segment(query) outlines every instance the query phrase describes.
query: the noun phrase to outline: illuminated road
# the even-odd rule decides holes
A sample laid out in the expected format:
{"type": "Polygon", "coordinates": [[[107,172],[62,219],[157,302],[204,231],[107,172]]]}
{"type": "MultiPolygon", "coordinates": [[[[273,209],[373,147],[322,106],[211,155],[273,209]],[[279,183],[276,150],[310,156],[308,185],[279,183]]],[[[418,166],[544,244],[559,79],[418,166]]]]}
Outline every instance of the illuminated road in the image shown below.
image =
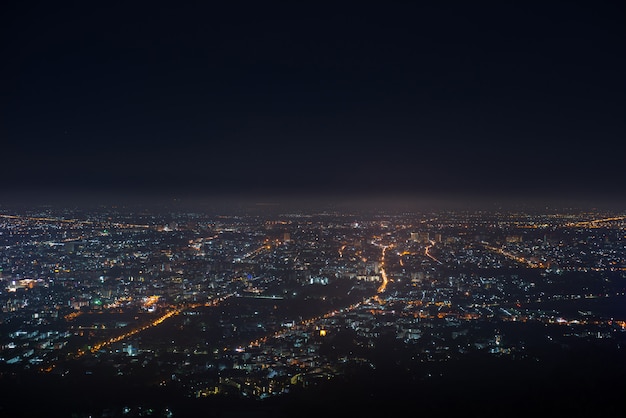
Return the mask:
{"type": "Polygon", "coordinates": [[[385,254],[387,250],[388,249],[392,247],[390,246],[381,246],[382,248],[382,254],[380,262],[380,270],[382,282],[378,289],[377,288],[377,293],[381,293],[385,291],[388,283],[389,281],[387,274],[384,268],[385,260],[385,254]]]}
{"type": "Polygon", "coordinates": [[[184,304],[167,312],[163,315],[155,319],[149,323],[130,330],[123,334],[110,338],[107,340],[99,342],[90,347],[89,351],[78,350],[74,357],[77,358],[86,354],[87,352],[94,353],[107,346],[118,342],[128,338],[150,328],[156,327],[171,317],[179,314],[187,309],[193,309],[202,306],[216,306],[233,295],[229,294],[205,303],[184,304]]]}
{"type": "Polygon", "coordinates": [[[587,221],[582,221],[569,223],[564,226],[569,227],[579,227],[592,228],[596,228],[600,227],[599,224],[607,222],[623,220],[626,219],[626,215],[621,217],[614,217],[598,219],[587,221]]]}
{"type": "Polygon", "coordinates": [[[537,263],[527,259],[503,250],[503,249],[495,247],[485,244],[483,244],[485,248],[489,250],[504,256],[517,262],[521,264],[524,264],[532,268],[541,268],[545,267],[540,263],[537,263]]]}
{"type": "Polygon", "coordinates": [[[431,240],[430,241],[430,245],[427,246],[426,245],[424,254],[439,264],[443,264],[443,263],[430,254],[429,250],[435,245],[435,242],[431,240]]]}
{"type": "MultiPolygon", "coordinates": [[[[145,325],[138,328],[135,328],[119,336],[113,337],[108,340],[100,342],[92,346],[89,351],[92,353],[94,353],[106,346],[123,340],[145,330],[156,326],[160,324],[164,321],[172,316],[179,314],[184,309],[175,309],[168,312],[162,316],[145,325]]],[[[77,358],[85,354],[86,352],[79,350],[76,356],[77,358]]]]}
{"type": "Polygon", "coordinates": [[[12,215],[0,214],[0,218],[15,219],[24,221],[28,221],[47,222],[54,223],[58,222],[63,223],[72,223],[88,225],[96,225],[98,224],[104,226],[109,225],[110,228],[137,228],[146,229],[152,227],[149,225],[139,224],[117,223],[99,222],[87,221],[89,220],[71,219],[54,218],[46,217],[35,217],[12,215]]]}
{"type": "Polygon", "coordinates": [[[16,219],[26,221],[36,221],[53,222],[70,223],[93,224],[93,222],[89,221],[70,219],[51,218],[45,217],[30,217],[26,216],[8,215],[0,215],[1,218],[16,219]]]}
{"type": "Polygon", "coordinates": [[[271,244],[264,244],[256,249],[251,251],[240,257],[240,260],[249,259],[247,258],[252,258],[259,254],[264,250],[268,250],[271,249],[271,244]]]}

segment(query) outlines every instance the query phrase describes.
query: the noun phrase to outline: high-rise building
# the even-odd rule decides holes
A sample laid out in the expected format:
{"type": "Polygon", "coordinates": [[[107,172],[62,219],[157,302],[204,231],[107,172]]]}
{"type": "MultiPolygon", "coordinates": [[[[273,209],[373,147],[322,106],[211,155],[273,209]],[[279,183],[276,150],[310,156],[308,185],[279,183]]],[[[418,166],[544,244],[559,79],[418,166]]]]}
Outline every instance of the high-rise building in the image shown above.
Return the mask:
{"type": "Polygon", "coordinates": [[[425,243],[429,241],[429,233],[426,231],[421,231],[419,232],[412,232],[411,235],[411,240],[415,242],[425,243]]]}

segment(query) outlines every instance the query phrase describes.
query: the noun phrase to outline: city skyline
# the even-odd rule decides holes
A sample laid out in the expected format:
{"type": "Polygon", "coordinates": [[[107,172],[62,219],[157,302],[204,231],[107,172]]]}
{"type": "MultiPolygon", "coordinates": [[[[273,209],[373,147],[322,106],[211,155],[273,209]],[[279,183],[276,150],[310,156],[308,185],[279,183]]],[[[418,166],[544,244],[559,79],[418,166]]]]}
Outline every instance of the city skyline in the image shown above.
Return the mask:
{"type": "Polygon", "coordinates": [[[555,2],[544,3],[456,2],[434,5],[404,3],[322,5],[247,4],[243,7],[156,2],[115,5],[4,3],[2,17],[3,87],[1,132],[4,142],[0,192],[4,196],[32,197],[44,194],[142,196],[338,196],[476,199],[480,198],[557,199],[622,202],[626,194],[620,144],[626,136],[624,90],[624,5],[617,2],[555,2]]]}

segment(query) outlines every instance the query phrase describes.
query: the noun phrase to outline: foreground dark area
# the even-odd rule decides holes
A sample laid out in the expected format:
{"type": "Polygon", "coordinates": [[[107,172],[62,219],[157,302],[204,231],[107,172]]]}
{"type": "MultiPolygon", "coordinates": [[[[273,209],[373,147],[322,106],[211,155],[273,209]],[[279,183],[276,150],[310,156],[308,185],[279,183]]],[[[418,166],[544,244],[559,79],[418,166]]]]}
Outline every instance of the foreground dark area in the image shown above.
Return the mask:
{"type": "Polygon", "coordinates": [[[582,349],[544,353],[543,360],[514,360],[481,354],[471,355],[462,360],[427,366],[431,372],[429,379],[418,379],[406,369],[390,366],[375,370],[357,370],[339,378],[318,383],[315,387],[299,388],[283,396],[261,400],[253,400],[234,395],[223,395],[202,399],[189,398],[174,388],[148,388],[130,378],[92,380],[87,376],[72,378],[35,375],[3,376],[1,390],[4,395],[0,415],[15,417],[140,417],[230,417],[241,416],[272,417],[305,416],[381,416],[394,416],[406,413],[461,413],[466,416],[483,416],[488,415],[521,416],[553,414],[563,415],[571,413],[605,417],[622,416],[625,408],[623,397],[626,368],[624,349],[612,350],[591,347],[582,349]]]}

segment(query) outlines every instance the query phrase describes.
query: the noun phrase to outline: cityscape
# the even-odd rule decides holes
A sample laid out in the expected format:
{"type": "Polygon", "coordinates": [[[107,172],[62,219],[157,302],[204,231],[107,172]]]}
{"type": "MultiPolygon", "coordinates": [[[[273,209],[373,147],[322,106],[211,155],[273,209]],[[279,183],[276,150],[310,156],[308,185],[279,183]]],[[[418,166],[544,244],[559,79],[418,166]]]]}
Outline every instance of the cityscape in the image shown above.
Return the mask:
{"type": "Polygon", "coordinates": [[[88,207],[3,205],[0,209],[0,377],[3,393],[0,409],[3,416],[199,416],[233,416],[246,412],[260,416],[283,416],[308,413],[331,414],[347,408],[367,412],[399,412],[410,406],[425,411],[465,411],[472,414],[495,408],[514,414],[582,410],[612,416],[623,412],[626,342],[626,212],[612,209],[551,208],[395,209],[319,207],[304,209],[263,202],[225,210],[168,206],[92,205],[88,207]]]}
{"type": "Polygon", "coordinates": [[[626,53],[625,3],[616,1],[482,2],[163,2],[28,2],[8,0],[0,4],[1,73],[0,128],[0,418],[220,418],[489,416],[520,417],[553,416],[626,417],[626,180],[622,147],[626,133],[626,53]]]}

